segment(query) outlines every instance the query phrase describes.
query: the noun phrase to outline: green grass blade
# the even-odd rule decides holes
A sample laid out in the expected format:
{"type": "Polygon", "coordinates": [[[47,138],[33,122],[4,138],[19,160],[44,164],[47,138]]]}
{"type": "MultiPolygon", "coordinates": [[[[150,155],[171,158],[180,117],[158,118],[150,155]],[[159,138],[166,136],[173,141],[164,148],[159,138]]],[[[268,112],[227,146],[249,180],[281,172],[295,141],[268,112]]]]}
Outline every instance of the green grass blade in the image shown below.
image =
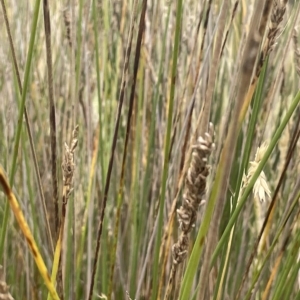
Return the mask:
{"type": "MultiPolygon", "coordinates": [[[[14,143],[14,147],[12,159],[12,166],[11,166],[9,182],[11,186],[13,186],[15,171],[16,173],[16,164],[18,155],[19,145],[20,140],[23,121],[23,117],[25,106],[26,97],[29,83],[32,59],[35,39],[40,6],[40,0],[36,0],[32,19],[31,32],[29,45],[26,62],[23,87],[23,92],[21,96],[21,104],[19,110],[17,129],[14,143]]],[[[1,230],[0,249],[0,261],[2,260],[6,233],[7,233],[7,228],[9,217],[9,204],[6,200],[4,216],[1,230]]]]}

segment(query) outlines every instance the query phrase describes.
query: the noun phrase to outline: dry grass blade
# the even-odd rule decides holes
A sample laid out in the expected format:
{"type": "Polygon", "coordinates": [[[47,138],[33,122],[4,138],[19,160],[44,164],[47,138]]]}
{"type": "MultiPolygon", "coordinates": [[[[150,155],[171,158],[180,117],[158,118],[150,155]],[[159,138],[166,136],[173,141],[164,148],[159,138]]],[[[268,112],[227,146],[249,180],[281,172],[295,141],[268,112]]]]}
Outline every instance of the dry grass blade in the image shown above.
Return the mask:
{"type": "MultiPolygon", "coordinates": [[[[277,275],[279,270],[280,264],[284,256],[284,254],[289,250],[287,249],[289,240],[291,240],[293,236],[293,231],[299,229],[299,210],[298,212],[294,217],[294,219],[291,225],[291,226],[286,228],[287,233],[284,236],[279,253],[277,255],[276,261],[274,262],[272,270],[270,271],[270,275],[266,286],[263,292],[262,296],[262,300],[266,300],[269,299],[272,286],[273,285],[277,275]]],[[[298,178],[297,182],[293,190],[290,195],[290,199],[299,199],[300,178],[298,178]]],[[[287,213],[283,214],[286,216],[286,220],[291,217],[292,207],[291,205],[291,207],[287,207],[286,211],[287,213]]]]}
{"type": "Polygon", "coordinates": [[[217,78],[218,68],[220,60],[220,56],[222,49],[222,44],[224,32],[230,4],[230,0],[225,0],[222,5],[216,35],[214,48],[213,57],[210,68],[208,81],[207,88],[205,95],[205,99],[202,112],[199,116],[200,128],[200,136],[204,135],[207,130],[209,125],[209,121],[211,110],[212,101],[216,78],[217,78]],[[201,119],[200,118],[201,115],[201,119]]]}
{"type": "Polygon", "coordinates": [[[280,252],[273,266],[269,280],[267,285],[262,296],[262,300],[266,300],[268,299],[271,287],[272,283],[273,284],[277,274],[278,270],[279,267],[283,257],[285,249],[285,247],[283,247],[283,248],[280,252]]]}
{"type": "Polygon", "coordinates": [[[5,193],[8,198],[11,208],[26,239],[29,248],[38,268],[41,275],[53,299],[54,300],[58,300],[60,299],[52,282],[51,281],[50,277],[43,259],[37,246],[33,236],[31,232],[23,214],[16,198],[10,187],[6,177],[4,171],[0,165],[0,183],[5,193]]]}
{"type": "Polygon", "coordinates": [[[48,78],[49,109],[50,132],[51,146],[51,163],[52,181],[53,199],[55,210],[55,221],[56,235],[58,234],[59,226],[59,213],[58,192],[57,169],[57,164],[56,141],[56,124],[55,107],[53,89],[53,82],[52,59],[51,36],[51,25],[50,18],[49,5],[48,0],[43,0],[44,20],[45,33],[46,51],[48,78]]]}

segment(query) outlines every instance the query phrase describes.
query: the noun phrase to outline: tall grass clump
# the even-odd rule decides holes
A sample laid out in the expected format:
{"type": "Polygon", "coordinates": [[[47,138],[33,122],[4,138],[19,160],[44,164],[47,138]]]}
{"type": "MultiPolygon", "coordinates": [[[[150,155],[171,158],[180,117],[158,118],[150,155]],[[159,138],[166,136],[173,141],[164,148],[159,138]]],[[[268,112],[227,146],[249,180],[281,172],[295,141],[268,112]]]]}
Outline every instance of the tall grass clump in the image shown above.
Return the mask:
{"type": "Polygon", "coordinates": [[[181,299],[237,299],[300,299],[300,221],[300,147],[300,90],[299,1],[276,0],[142,1],[55,1],[39,0],[12,2],[1,0],[0,29],[0,253],[0,299],[181,299]]]}

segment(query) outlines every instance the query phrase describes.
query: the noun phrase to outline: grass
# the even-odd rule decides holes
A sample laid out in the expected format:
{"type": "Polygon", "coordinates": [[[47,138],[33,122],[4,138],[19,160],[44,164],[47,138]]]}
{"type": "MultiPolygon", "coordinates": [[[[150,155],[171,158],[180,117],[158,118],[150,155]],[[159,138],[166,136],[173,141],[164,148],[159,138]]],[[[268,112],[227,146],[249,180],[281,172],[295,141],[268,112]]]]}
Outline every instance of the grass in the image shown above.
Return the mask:
{"type": "Polygon", "coordinates": [[[35,0],[17,3],[1,0],[1,19],[0,76],[0,186],[4,193],[0,193],[0,293],[6,299],[178,299],[300,299],[299,288],[299,184],[299,133],[300,70],[298,25],[300,4],[296,1],[279,0],[225,1],[108,1],[84,0],[61,3],[35,0]]]}

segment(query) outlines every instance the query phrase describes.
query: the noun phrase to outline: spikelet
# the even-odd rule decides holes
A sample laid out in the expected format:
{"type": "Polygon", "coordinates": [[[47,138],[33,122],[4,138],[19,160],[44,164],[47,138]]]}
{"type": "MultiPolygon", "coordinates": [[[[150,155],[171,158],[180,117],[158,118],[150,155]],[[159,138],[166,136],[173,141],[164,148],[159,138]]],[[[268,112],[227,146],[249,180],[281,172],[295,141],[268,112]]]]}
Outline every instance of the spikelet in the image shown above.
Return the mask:
{"type": "MultiPolygon", "coordinates": [[[[271,194],[266,178],[265,173],[262,171],[259,176],[254,185],[253,191],[254,197],[258,199],[261,203],[265,202],[268,197],[269,199],[271,194]]],[[[250,162],[250,166],[246,178],[244,178],[244,185],[247,185],[251,178],[255,172],[268,146],[268,142],[264,142],[257,150],[254,161],[250,162]]]]}
{"type": "Polygon", "coordinates": [[[298,32],[295,27],[293,31],[293,36],[294,52],[294,59],[295,63],[296,71],[299,77],[300,77],[300,49],[298,43],[298,32]]]}
{"type": "Polygon", "coordinates": [[[3,268],[0,264],[0,300],[14,300],[14,299],[9,292],[9,287],[6,283],[4,279],[3,268]]]}
{"type": "Polygon", "coordinates": [[[262,68],[263,65],[266,58],[273,50],[276,44],[276,39],[278,35],[278,33],[280,29],[280,24],[282,21],[286,10],[286,6],[287,0],[275,0],[273,6],[269,23],[267,35],[264,42],[261,53],[260,52],[259,62],[256,69],[256,76],[258,77],[262,68]]]}
{"type": "Polygon", "coordinates": [[[185,192],[183,196],[183,204],[177,211],[180,229],[182,230],[182,235],[177,243],[173,247],[173,262],[176,264],[181,262],[186,254],[188,241],[188,234],[195,225],[197,217],[197,213],[199,206],[204,199],[206,191],[206,179],[209,174],[208,159],[214,146],[212,138],[213,134],[213,128],[211,123],[210,133],[206,133],[204,139],[200,136],[197,142],[193,147],[193,152],[190,167],[187,173],[185,184],[185,192]]]}
{"type": "MultiPolygon", "coordinates": [[[[262,171],[258,177],[254,185],[253,189],[253,193],[254,207],[256,219],[255,225],[257,234],[259,234],[260,230],[261,230],[271,195],[271,191],[270,191],[265,173],[262,171]]],[[[268,146],[268,142],[264,142],[257,150],[254,161],[250,162],[250,166],[247,174],[244,178],[244,186],[248,185],[249,181],[255,172],[262,158],[265,153],[268,146]]],[[[263,236],[259,245],[258,249],[258,253],[262,252],[263,242],[266,238],[263,236]]]]}
{"type": "Polygon", "coordinates": [[[71,22],[70,9],[68,8],[66,8],[63,12],[64,26],[65,24],[66,32],[66,37],[70,47],[72,47],[71,30],[71,22]]]}
{"type": "Polygon", "coordinates": [[[275,45],[275,41],[278,34],[278,32],[280,28],[280,26],[279,26],[283,19],[286,9],[286,5],[287,1],[283,0],[275,0],[274,3],[271,15],[271,21],[270,19],[269,29],[267,37],[267,55],[272,51],[275,45]]]}
{"type": "Polygon", "coordinates": [[[77,146],[78,141],[77,139],[79,126],[77,124],[75,128],[73,131],[73,137],[72,142],[70,148],[65,142],[65,154],[64,159],[62,164],[63,178],[63,202],[67,204],[69,196],[73,190],[73,175],[75,166],[74,161],[74,151],[77,146]]]}
{"type": "Polygon", "coordinates": [[[192,159],[185,180],[185,191],[183,195],[183,202],[181,206],[177,211],[179,226],[182,232],[176,244],[173,245],[172,250],[173,261],[172,268],[170,273],[169,280],[164,299],[169,299],[171,293],[177,266],[184,261],[188,253],[189,241],[189,234],[194,227],[197,219],[197,214],[199,206],[203,203],[206,192],[206,181],[209,174],[208,158],[215,146],[213,142],[213,136],[214,132],[212,123],[210,123],[209,132],[205,133],[204,137],[199,137],[196,143],[193,147],[192,159]]]}

